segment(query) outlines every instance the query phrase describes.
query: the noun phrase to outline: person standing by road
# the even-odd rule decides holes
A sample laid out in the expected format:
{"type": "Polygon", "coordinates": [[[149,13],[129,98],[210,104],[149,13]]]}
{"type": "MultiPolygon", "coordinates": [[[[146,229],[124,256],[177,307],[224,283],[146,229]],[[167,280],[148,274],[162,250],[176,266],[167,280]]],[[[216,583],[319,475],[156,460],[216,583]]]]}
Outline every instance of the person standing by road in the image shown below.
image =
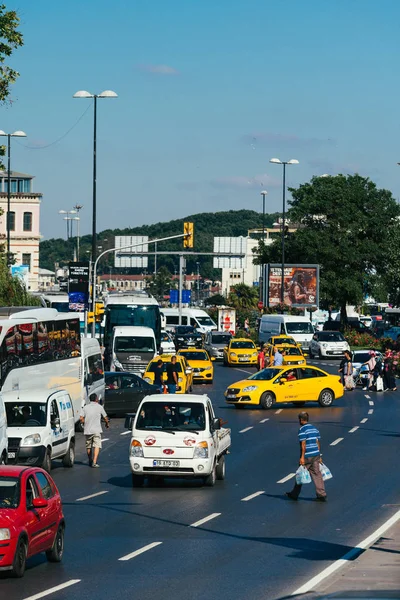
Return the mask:
{"type": "Polygon", "coordinates": [[[347,349],[344,354],[345,356],[345,360],[343,372],[344,376],[345,389],[348,391],[353,391],[355,387],[353,376],[353,366],[351,354],[347,349]]]}
{"type": "Polygon", "coordinates": [[[164,384],[163,377],[164,369],[164,365],[163,360],[159,359],[156,364],[154,368],[154,384],[158,386],[161,394],[164,392],[164,384]]]}
{"type": "Polygon", "coordinates": [[[376,359],[375,357],[376,355],[374,351],[370,351],[369,354],[369,360],[361,365],[363,366],[367,366],[368,368],[368,386],[363,387],[363,391],[369,391],[372,386],[374,382],[374,373],[376,365],[376,359]]]}
{"type": "Polygon", "coordinates": [[[249,333],[250,327],[249,320],[247,317],[244,322],[244,329],[246,334],[248,335],[249,333]]]}
{"type": "Polygon", "coordinates": [[[176,363],[176,357],[175,355],[171,357],[171,361],[167,365],[167,381],[168,393],[175,394],[177,390],[178,382],[178,366],[176,363]]]}
{"type": "Polygon", "coordinates": [[[396,391],[395,370],[394,359],[393,352],[389,349],[385,351],[384,360],[384,391],[390,390],[391,391],[396,391]]]}
{"type": "Polygon", "coordinates": [[[282,354],[277,347],[274,348],[274,353],[273,366],[282,366],[283,364],[283,357],[284,351],[282,351],[282,354]]]}
{"type": "Polygon", "coordinates": [[[101,419],[105,419],[106,428],[109,428],[109,420],[103,407],[99,403],[98,397],[94,392],[89,396],[90,403],[84,406],[80,420],[84,427],[84,432],[86,443],[86,448],[90,466],[97,469],[99,466],[98,462],[97,462],[100,450],[102,446],[101,437],[102,432],[101,419]]]}
{"type": "MultiPolygon", "coordinates": [[[[316,501],[323,502],[327,502],[327,497],[324,483],[320,469],[320,463],[322,463],[322,459],[320,439],[321,439],[320,433],[316,427],[309,423],[309,417],[308,413],[303,411],[298,415],[300,427],[298,434],[300,449],[300,457],[299,464],[306,467],[310,473],[312,479],[316,490],[316,501]]],[[[292,500],[297,501],[299,495],[301,491],[302,485],[296,483],[290,492],[286,492],[286,496],[292,500]]]]}

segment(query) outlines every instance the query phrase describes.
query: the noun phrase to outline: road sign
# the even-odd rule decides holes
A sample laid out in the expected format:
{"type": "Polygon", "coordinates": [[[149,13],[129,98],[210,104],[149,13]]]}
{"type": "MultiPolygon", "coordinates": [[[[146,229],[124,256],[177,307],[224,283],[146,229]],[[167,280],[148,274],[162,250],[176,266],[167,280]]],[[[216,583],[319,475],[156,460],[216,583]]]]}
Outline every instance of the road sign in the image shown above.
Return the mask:
{"type": "Polygon", "coordinates": [[[182,290],[182,303],[185,304],[190,304],[191,300],[191,290],[182,290]]]}
{"type": "Polygon", "coordinates": [[[177,289],[174,289],[170,290],[170,303],[173,304],[178,304],[179,296],[178,291],[177,289]]]}

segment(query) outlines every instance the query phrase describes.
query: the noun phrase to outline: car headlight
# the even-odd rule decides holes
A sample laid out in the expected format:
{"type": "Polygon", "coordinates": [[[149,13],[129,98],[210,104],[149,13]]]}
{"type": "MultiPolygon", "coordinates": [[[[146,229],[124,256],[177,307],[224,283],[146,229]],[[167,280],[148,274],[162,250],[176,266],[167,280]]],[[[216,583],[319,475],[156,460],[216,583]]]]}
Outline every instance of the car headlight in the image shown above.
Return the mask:
{"type": "Polygon", "coordinates": [[[254,391],[258,389],[257,386],[252,385],[252,386],[245,387],[242,391],[245,392],[250,392],[254,391]]]}
{"type": "Polygon", "coordinates": [[[328,344],[326,343],[322,343],[321,346],[325,348],[326,348],[328,344]]]}
{"type": "Polygon", "coordinates": [[[208,454],[208,443],[205,441],[201,442],[199,442],[196,446],[194,450],[193,458],[198,458],[207,459],[209,455],[208,454]]]}
{"type": "Polygon", "coordinates": [[[237,357],[237,354],[233,352],[231,352],[230,355],[232,357],[237,357]]]}
{"type": "Polygon", "coordinates": [[[115,366],[120,369],[123,370],[123,367],[120,361],[116,358],[115,357],[113,361],[115,366]]]}
{"type": "Polygon", "coordinates": [[[9,529],[7,528],[1,528],[0,531],[0,541],[8,540],[11,539],[11,534],[9,529]]]}
{"type": "Polygon", "coordinates": [[[131,457],[143,457],[143,449],[141,444],[138,440],[134,439],[133,439],[131,443],[130,454],[131,457]]]}
{"type": "Polygon", "coordinates": [[[154,383],[153,382],[152,379],[148,377],[144,377],[144,381],[145,381],[150,384],[154,383]]]}
{"type": "Polygon", "coordinates": [[[176,339],[179,341],[184,341],[184,338],[180,337],[176,339]]]}
{"type": "Polygon", "coordinates": [[[183,380],[183,378],[181,377],[180,378],[179,376],[178,381],[180,384],[183,380]]]}
{"type": "Polygon", "coordinates": [[[212,369],[212,366],[207,366],[209,367],[205,367],[204,370],[204,371],[208,371],[212,369]]]}
{"type": "Polygon", "coordinates": [[[41,437],[40,435],[36,433],[28,436],[24,438],[22,445],[25,446],[32,446],[40,443],[41,441],[41,437]]]}

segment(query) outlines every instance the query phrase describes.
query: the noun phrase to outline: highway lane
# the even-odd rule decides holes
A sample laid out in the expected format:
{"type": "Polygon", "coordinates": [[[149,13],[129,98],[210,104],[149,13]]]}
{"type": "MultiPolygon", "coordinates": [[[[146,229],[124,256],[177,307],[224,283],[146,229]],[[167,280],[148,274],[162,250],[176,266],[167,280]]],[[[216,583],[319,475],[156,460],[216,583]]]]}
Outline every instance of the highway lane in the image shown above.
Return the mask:
{"type": "Polygon", "coordinates": [[[360,389],[347,395],[332,408],[324,409],[309,404],[308,409],[323,436],[324,457],[335,477],[327,485],[330,501],[325,506],[310,502],[314,494],[312,486],[305,486],[303,500],[292,504],[282,494],[292,486],[292,479],[283,485],[277,482],[296,469],[298,451],[296,439],[298,407],[284,407],[282,412],[247,409],[240,411],[225,406],[222,394],[227,384],[246,374],[216,365],[216,383],[212,386],[198,386],[196,390],[209,392],[218,415],[226,419],[233,432],[233,447],[227,463],[227,479],[212,488],[203,488],[198,483],[170,481],[162,487],[131,490],[127,457],[130,436],[123,436],[122,420],[115,420],[104,436],[108,438],[101,456],[101,470],[90,470],[83,462],[83,441],[79,440],[78,465],[72,470],[54,469],[53,474],[62,494],[68,526],[66,550],[63,565],[48,565],[43,558],[30,560],[30,567],[23,581],[0,581],[4,597],[19,600],[71,579],[82,579],[81,583],[54,594],[54,598],[90,597],[108,598],[122,591],[127,597],[135,593],[146,599],[165,597],[164,587],[168,584],[168,596],[186,590],[188,598],[204,598],[213,584],[213,593],[236,598],[276,597],[291,592],[355,544],[397,509],[387,505],[398,503],[399,476],[390,457],[396,457],[398,441],[398,395],[369,394],[370,401],[360,389]],[[160,545],[126,561],[117,560],[149,544],[162,541],[160,545]],[[188,525],[215,513],[222,513],[199,527],[193,528],[188,525]],[[80,502],[75,500],[101,491],[108,493],[80,502]],[[241,499],[260,491],[265,492],[245,502],[241,499]],[[342,441],[335,446],[328,445],[341,437],[342,441]],[[348,432],[355,426],[361,427],[353,433],[348,432]],[[253,427],[244,433],[238,433],[248,427],[253,427]]]}

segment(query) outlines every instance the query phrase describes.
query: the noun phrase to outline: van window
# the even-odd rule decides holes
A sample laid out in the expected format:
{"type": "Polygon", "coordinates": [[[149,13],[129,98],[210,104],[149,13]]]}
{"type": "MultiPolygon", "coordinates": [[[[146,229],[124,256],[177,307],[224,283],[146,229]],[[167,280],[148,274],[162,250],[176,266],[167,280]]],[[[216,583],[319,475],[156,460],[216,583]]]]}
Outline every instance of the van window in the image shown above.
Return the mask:
{"type": "Polygon", "coordinates": [[[190,325],[194,327],[198,327],[199,325],[198,321],[195,318],[191,317],[190,320],[190,325]]]}
{"type": "Polygon", "coordinates": [[[93,382],[101,380],[104,378],[104,374],[103,365],[101,354],[96,354],[88,357],[88,365],[89,373],[92,377],[93,382]]]}
{"type": "MultiPolygon", "coordinates": [[[[178,325],[179,323],[179,316],[177,315],[167,315],[166,320],[167,318],[167,324],[170,325],[178,325]]],[[[182,318],[183,320],[183,317],[182,318]]]]}
{"type": "Polygon", "coordinates": [[[280,322],[270,321],[265,321],[261,320],[260,331],[262,333],[270,333],[271,336],[275,335],[279,335],[281,332],[281,324],[280,322]]]}
{"type": "Polygon", "coordinates": [[[60,416],[56,400],[52,400],[50,410],[50,423],[52,428],[55,429],[56,425],[56,419],[58,419],[58,423],[60,423],[60,416]]]}
{"type": "Polygon", "coordinates": [[[291,334],[313,334],[314,332],[313,326],[312,326],[311,322],[307,321],[308,322],[286,322],[286,333],[290,335],[291,334]]]}

